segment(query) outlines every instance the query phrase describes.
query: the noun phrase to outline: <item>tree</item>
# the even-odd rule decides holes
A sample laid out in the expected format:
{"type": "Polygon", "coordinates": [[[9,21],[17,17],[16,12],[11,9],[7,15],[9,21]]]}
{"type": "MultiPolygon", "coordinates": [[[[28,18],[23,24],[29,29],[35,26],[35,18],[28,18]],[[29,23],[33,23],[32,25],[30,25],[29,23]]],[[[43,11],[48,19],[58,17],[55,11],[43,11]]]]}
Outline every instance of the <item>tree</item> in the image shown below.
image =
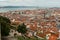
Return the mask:
{"type": "Polygon", "coordinates": [[[10,25],[11,23],[9,19],[5,17],[1,16],[0,17],[0,22],[1,32],[1,36],[8,36],[10,31],[10,25]]]}
{"type": "Polygon", "coordinates": [[[17,31],[23,34],[25,34],[27,30],[26,27],[26,26],[23,22],[22,24],[18,26],[17,31]]]}
{"type": "Polygon", "coordinates": [[[9,29],[10,25],[5,23],[1,23],[1,36],[8,36],[10,31],[10,27],[9,29]]]}
{"type": "Polygon", "coordinates": [[[0,23],[3,22],[11,24],[9,23],[11,23],[9,19],[5,17],[1,16],[0,17],[0,23]]]}

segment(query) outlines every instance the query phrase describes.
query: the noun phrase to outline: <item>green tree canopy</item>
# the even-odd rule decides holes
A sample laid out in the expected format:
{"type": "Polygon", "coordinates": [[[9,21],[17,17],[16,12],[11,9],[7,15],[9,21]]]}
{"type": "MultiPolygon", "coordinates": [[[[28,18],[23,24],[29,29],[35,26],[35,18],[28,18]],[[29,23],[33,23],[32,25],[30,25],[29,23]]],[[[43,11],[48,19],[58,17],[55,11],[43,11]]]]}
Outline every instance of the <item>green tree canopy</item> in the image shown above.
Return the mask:
{"type": "Polygon", "coordinates": [[[7,23],[11,23],[9,19],[5,17],[1,16],[0,17],[0,23],[4,22],[7,23]]]}
{"type": "Polygon", "coordinates": [[[9,19],[5,17],[1,16],[0,17],[0,24],[1,32],[1,36],[8,36],[10,31],[10,23],[11,23],[9,19]]]}
{"type": "Polygon", "coordinates": [[[17,31],[23,34],[25,34],[27,30],[26,27],[26,26],[23,22],[22,24],[18,26],[17,31]]]}

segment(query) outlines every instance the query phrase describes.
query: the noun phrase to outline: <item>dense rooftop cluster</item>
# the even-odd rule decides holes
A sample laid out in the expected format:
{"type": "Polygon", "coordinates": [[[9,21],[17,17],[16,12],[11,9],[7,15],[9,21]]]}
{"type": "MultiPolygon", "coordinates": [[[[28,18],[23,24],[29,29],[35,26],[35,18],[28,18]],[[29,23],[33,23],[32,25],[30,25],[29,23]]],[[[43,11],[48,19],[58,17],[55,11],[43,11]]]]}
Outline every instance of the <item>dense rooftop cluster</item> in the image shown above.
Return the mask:
{"type": "Polygon", "coordinates": [[[50,8],[52,9],[43,9],[29,10],[22,10],[12,11],[1,13],[0,14],[2,16],[6,17],[10,19],[12,26],[14,24],[15,25],[19,25],[21,23],[26,23],[24,24],[28,27],[26,27],[28,30],[27,34],[28,33],[30,33],[30,36],[33,36],[31,34],[35,33],[36,31],[36,35],[41,36],[39,37],[43,37],[51,33],[55,33],[55,34],[58,38],[59,36],[58,37],[59,33],[60,28],[59,30],[60,26],[58,28],[58,25],[60,25],[60,9],[56,9],[50,8]],[[41,33],[42,33],[42,34],[41,35],[41,33]]]}

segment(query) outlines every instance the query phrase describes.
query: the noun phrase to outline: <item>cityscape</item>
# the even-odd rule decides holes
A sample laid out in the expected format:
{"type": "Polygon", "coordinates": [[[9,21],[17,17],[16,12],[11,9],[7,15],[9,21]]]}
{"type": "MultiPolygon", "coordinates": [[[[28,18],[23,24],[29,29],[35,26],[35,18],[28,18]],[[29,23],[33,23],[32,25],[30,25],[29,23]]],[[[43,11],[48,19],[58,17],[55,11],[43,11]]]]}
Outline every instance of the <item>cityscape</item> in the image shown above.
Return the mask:
{"type": "MultiPolygon", "coordinates": [[[[2,36],[6,36],[4,35],[5,32],[7,33],[6,31],[8,30],[5,31],[5,27],[2,26],[5,23],[4,21],[1,21],[1,20],[6,20],[9,19],[11,23],[9,23],[10,24],[10,28],[9,28],[10,30],[9,31],[8,39],[5,39],[5,40],[60,40],[60,8],[56,8],[54,7],[54,8],[38,8],[38,9],[33,9],[31,10],[31,9],[29,10],[29,9],[26,9],[26,10],[13,10],[13,11],[0,12],[0,17],[1,19],[0,19],[1,25],[0,26],[1,26],[1,31],[2,31],[2,34],[1,35],[2,37],[1,38],[2,40],[4,40],[4,39],[2,39],[2,38],[7,38],[2,36]],[[2,19],[4,17],[8,19],[2,19]],[[2,22],[4,22],[4,23],[2,24],[2,22]],[[4,29],[4,32],[3,29],[4,29]],[[19,29],[19,28],[21,28],[19,29]],[[21,30],[20,30],[21,29],[21,30]],[[25,30],[24,30],[25,29],[25,30]]],[[[6,22],[6,24],[5,24],[6,27],[6,24],[7,24],[7,26],[9,25],[7,24],[8,22],[6,22]]]]}

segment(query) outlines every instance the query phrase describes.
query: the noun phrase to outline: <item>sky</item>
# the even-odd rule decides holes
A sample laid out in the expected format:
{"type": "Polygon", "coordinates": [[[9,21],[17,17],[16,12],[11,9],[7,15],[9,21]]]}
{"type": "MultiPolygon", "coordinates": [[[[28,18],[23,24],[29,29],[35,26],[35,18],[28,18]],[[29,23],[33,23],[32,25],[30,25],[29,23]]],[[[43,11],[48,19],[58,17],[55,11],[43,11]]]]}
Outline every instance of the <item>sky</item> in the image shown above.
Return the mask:
{"type": "Polygon", "coordinates": [[[0,6],[34,6],[47,7],[60,7],[60,0],[0,0],[0,6]]]}

